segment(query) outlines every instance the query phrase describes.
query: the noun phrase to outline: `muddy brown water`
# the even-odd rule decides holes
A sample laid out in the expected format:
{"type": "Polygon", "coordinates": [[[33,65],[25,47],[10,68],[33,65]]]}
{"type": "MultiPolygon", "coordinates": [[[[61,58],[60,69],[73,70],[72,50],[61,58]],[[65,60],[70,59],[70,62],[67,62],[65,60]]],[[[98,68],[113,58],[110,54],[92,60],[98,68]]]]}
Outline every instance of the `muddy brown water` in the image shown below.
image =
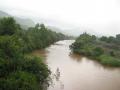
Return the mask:
{"type": "Polygon", "coordinates": [[[91,60],[86,57],[75,54],[71,54],[70,50],[69,49],[69,45],[75,41],[71,40],[64,40],[58,42],[53,45],[52,45],[44,50],[37,50],[33,52],[34,55],[41,56],[45,57],[47,63],[52,72],[51,78],[52,76],[53,80],[53,84],[47,89],[50,90],[120,90],[120,68],[114,68],[106,67],[93,60],[91,60]]]}

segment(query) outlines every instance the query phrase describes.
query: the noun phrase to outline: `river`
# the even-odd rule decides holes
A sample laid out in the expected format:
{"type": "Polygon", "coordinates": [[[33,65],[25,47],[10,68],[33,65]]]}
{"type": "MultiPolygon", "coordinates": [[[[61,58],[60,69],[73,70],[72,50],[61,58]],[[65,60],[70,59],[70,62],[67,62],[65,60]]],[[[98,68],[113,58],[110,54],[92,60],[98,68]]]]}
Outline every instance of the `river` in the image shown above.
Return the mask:
{"type": "Polygon", "coordinates": [[[51,78],[52,77],[53,79],[53,84],[47,89],[50,90],[120,90],[120,68],[114,68],[106,67],[93,60],[91,60],[86,57],[75,54],[71,54],[69,49],[69,45],[75,41],[72,40],[65,40],[57,42],[53,45],[52,45],[44,50],[37,50],[34,52],[32,53],[38,56],[42,56],[45,58],[48,65],[52,72],[51,78]]]}

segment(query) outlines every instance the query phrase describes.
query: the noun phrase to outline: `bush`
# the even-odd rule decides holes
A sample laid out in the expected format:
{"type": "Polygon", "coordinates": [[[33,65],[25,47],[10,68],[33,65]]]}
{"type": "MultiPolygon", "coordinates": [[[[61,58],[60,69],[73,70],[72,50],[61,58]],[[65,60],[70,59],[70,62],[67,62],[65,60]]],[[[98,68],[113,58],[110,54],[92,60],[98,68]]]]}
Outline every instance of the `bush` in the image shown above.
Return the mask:
{"type": "Polygon", "coordinates": [[[97,47],[93,49],[93,55],[96,57],[101,55],[105,52],[104,51],[102,48],[98,47],[97,47]]]}
{"type": "Polygon", "coordinates": [[[13,36],[0,36],[0,57],[8,59],[12,58],[16,58],[22,53],[21,50],[21,45],[17,37],[13,36]]]}
{"type": "MultiPolygon", "coordinates": [[[[50,70],[49,70],[47,65],[43,63],[45,62],[41,61],[43,60],[37,57],[31,57],[27,58],[29,57],[25,58],[25,61],[22,67],[22,70],[33,74],[37,77],[38,82],[43,83],[45,82],[49,76],[50,72],[50,70]]],[[[48,82],[46,82],[46,83],[47,83],[48,82]]]]}
{"type": "Polygon", "coordinates": [[[39,90],[39,85],[37,81],[35,76],[33,74],[25,72],[20,71],[18,72],[12,73],[6,78],[8,79],[0,79],[0,90],[39,90]]]}
{"type": "Polygon", "coordinates": [[[100,62],[105,65],[114,66],[120,66],[120,60],[111,56],[107,55],[102,55],[98,58],[100,58],[100,62]]]}
{"type": "Polygon", "coordinates": [[[110,51],[110,55],[113,56],[115,56],[115,53],[112,51],[110,51]]]}

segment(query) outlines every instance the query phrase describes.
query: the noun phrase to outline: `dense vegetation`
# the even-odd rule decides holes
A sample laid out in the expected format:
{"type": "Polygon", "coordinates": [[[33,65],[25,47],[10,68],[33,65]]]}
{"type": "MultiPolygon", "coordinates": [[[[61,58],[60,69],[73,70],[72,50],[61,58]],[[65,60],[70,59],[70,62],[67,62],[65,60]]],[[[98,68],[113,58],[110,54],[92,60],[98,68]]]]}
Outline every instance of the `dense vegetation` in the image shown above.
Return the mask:
{"type": "Polygon", "coordinates": [[[66,38],[63,34],[54,32],[51,31],[44,26],[44,24],[39,25],[38,23],[35,27],[32,27],[27,30],[22,30],[20,26],[21,25],[18,25],[14,19],[10,17],[6,18],[0,19],[0,90],[42,90],[45,88],[44,85],[48,85],[49,84],[48,79],[50,72],[50,71],[47,66],[43,61],[41,58],[30,56],[26,56],[26,53],[28,53],[36,49],[42,49],[55,42],[61,39],[65,39],[66,38]]]}
{"type": "Polygon", "coordinates": [[[35,27],[32,27],[27,30],[28,31],[25,30],[21,32],[21,30],[18,34],[18,36],[20,36],[22,40],[21,40],[23,44],[23,48],[24,52],[29,52],[36,49],[42,49],[59,40],[62,40],[68,38],[68,37],[60,33],[57,33],[50,30],[44,26],[44,24],[39,25],[38,23],[35,27]]]}
{"type": "Polygon", "coordinates": [[[110,36],[109,37],[103,36],[99,38],[94,35],[90,35],[86,33],[84,33],[80,35],[76,40],[70,47],[73,52],[84,55],[88,56],[94,59],[99,61],[101,63],[105,65],[114,66],[120,66],[120,34],[116,35],[116,37],[110,36]]]}

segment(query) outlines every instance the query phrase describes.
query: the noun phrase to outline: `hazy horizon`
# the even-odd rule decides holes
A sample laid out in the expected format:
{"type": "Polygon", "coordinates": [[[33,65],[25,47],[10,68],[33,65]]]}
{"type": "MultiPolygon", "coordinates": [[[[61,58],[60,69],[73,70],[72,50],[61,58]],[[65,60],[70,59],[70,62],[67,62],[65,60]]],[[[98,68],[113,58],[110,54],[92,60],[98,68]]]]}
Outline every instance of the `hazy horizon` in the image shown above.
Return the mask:
{"type": "Polygon", "coordinates": [[[91,32],[95,34],[110,35],[114,35],[118,33],[120,33],[120,11],[119,13],[120,7],[120,1],[118,0],[58,0],[60,1],[56,0],[0,0],[0,10],[4,11],[12,15],[22,17],[26,17],[34,19],[34,21],[38,22],[39,21],[51,26],[54,26],[62,29],[63,30],[68,30],[69,33],[69,30],[74,30],[73,34],[74,33],[78,33],[82,31],[84,31],[91,32]]]}

